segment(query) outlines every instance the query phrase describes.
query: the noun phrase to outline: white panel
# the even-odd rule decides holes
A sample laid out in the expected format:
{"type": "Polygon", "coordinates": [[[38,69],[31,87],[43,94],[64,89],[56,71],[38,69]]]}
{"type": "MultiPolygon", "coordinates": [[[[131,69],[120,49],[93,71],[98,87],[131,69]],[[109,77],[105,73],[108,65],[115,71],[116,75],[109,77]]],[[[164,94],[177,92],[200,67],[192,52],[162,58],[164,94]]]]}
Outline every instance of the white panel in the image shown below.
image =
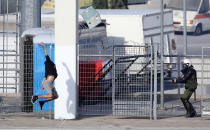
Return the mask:
{"type": "Polygon", "coordinates": [[[110,25],[107,25],[107,33],[108,39],[110,44],[120,44],[139,45],[143,43],[143,38],[142,21],[142,16],[138,15],[117,15],[119,14],[105,15],[103,14],[101,15],[102,19],[106,19],[106,22],[110,25]],[[128,43],[125,43],[126,42],[128,43]]]}
{"type": "Polygon", "coordinates": [[[55,85],[57,92],[58,90],[59,97],[55,102],[55,112],[54,110],[55,115],[55,119],[75,119],[76,117],[77,104],[76,99],[76,95],[77,91],[76,86],[76,50],[77,36],[78,38],[77,31],[77,10],[77,0],[56,0],[55,3],[55,45],[56,43],[55,50],[55,61],[58,73],[58,77],[55,81],[55,85]]]}
{"type": "Polygon", "coordinates": [[[67,45],[71,44],[75,45],[76,38],[75,33],[76,35],[75,31],[77,31],[77,21],[78,15],[76,15],[77,6],[77,0],[56,0],[55,3],[55,32],[56,44],[63,45],[67,45]]]}
{"type": "MultiPolygon", "coordinates": [[[[144,29],[152,29],[157,27],[161,27],[160,26],[161,15],[160,12],[158,13],[147,15],[145,15],[143,19],[144,19],[144,29]]],[[[173,23],[173,18],[172,11],[168,10],[164,11],[164,25],[172,25],[173,23]]]]}
{"type": "Polygon", "coordinates": [[[56,44],[55,54],[55,58],[58,76],[56,80],[55,81],[55,86],[59,96],[59,98],[55,100],[55,119],[75,119],[76,117],[75,113],[76,113],[76,69],[76,63],[75,65],[76,59],[75,61],[76,54],[75,50],[76,50],[74,45],[68,46],[57,46],[56,44]]]}

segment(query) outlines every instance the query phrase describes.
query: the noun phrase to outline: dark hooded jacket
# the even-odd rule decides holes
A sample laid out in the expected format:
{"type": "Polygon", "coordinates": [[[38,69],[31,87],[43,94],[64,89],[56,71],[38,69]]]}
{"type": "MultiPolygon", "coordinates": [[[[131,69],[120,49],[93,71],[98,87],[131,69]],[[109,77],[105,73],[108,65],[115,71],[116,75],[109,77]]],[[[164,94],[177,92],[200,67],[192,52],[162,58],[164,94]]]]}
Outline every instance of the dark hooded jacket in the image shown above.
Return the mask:
{"type": "Polygon", "coordinates": [[[184,77],[182,78],[183,77],[178,77],[177,81],[175,82],[180,83],[185,83],[185,89],[190,89],[188,90],[195,91],[196,89],[198,84],[197,83],[197,75],[196,71],[192,65],[190,66],[185,68],[180,71],[183,73],[184,77]]]}

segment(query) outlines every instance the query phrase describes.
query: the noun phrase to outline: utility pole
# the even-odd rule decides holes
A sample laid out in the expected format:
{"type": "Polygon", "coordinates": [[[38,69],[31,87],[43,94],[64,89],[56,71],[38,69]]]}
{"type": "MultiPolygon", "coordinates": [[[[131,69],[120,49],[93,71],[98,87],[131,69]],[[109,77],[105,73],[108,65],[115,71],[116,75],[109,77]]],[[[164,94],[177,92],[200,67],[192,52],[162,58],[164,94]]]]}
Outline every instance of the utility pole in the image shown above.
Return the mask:
{"type": "Polygon", "coordinates": [[[41,27],[41,0],[21,0],[21,31],[20,29],[21,34],[26,30],[30,28],[34,28],[41,27]]]}
{"type": "Polygon", "coordinates": [[[160,40],[161,46],[161,95],[160,93],[161,101],[160,99],[161,103],[161,109],[165,108],[164,107],[164,13],[163,0],[161,0],[160,4],[162,5],[160,5],[161,9],[161,18],[160,22],[161,26],[161,36],[160,40]]]}
{"type": "Polygon", "coordinates": [[[187,22],[186,9],[186,0],[183,0],[183,11],[184,15],[183,13],[184,17],[184,22],[183,20],[184,26],[184,54],[186,57],[187,53],[187,24],[186,26],[187,22]]]}

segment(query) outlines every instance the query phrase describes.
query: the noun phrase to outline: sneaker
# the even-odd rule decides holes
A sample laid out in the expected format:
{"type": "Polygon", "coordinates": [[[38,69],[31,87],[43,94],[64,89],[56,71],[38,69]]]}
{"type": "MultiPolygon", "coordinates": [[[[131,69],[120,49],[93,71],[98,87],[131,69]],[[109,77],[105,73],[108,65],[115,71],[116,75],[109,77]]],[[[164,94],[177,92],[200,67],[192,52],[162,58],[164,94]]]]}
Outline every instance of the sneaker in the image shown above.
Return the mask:
{"type": "Polygon", "coordinates": [[[45,102],[43,101],[39,101],[40,109],[41,111],[42,109],[42,108],[45,102]]]}
{"type": "Polygon", "coordinates": [[[38,98],[38,96],[32,96],[31,101],[33,105],[38,98]]]}

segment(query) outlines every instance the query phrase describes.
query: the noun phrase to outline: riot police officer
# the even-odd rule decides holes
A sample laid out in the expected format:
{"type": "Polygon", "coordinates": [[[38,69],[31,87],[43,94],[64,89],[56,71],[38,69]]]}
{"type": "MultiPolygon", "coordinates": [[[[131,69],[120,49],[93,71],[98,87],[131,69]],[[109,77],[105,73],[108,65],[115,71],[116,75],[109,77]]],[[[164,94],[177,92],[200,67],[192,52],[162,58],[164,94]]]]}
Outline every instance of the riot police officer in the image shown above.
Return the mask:
{"type": "Polygon", "coordinates": [[[197,76],[196,71],[192,65],[191,64],[190,60],[188,59],[184,59],[183,62],[183,69],[181,70],[182,74],[180,77],[176,78],[173,79],[173,83],[185,83],[185,89],[184,93],[181,97],[181,100],[187,112],[186,115],[186,117],[194,117],[196,116],[196,112],[192,105],[189,101],[190,98],[194,91],[196,90],[197,86],[197,76]]]}

